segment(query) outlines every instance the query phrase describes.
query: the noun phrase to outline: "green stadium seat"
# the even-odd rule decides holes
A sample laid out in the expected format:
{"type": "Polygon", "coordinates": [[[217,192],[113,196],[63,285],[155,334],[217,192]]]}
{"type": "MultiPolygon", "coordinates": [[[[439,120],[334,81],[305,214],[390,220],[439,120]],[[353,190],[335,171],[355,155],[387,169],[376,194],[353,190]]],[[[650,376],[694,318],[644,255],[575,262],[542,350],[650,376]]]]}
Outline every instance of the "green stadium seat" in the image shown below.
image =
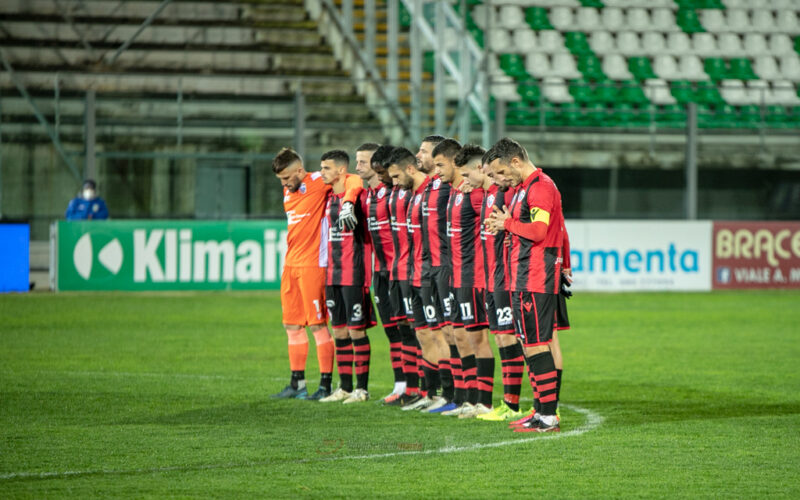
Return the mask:
{"type": "Polygon", "coordinates": [[[524,82],[519,84],[517,88],[518,92],[522,98],[524,102],[529,103],[536,103],[540,102],[541,98],[541,91],[538,83],[532,82],[524,82]]]}
{"type": "Polygon", "coordinates": [[[591,7],[601,9],[605,7],[605,6],[601,0],[580,0],[581,5],[584,7],[591,7]]]}
{"type": "Polygon", "coordinates": [[[431,51],[426,51],[423,56],[423,71],[433,74],[435,70],[435,53],[431,51]]]}
{"type": "Polygon", "coordinates": [[[412,23],[411,15],[407,9],[404,5],[403,2],[399,2],[399,22],[400,26],[406,29],[410,28],[412,23]]]}
{"type": "Polygon", "coordinates": [[[702,26],[695,10],[691,8],[679,8],[676,15],[676,22],[684,32],[691,33],[704,32],[705,30],[702,26]]]}
{"type": "Polygon", "coordinates": [[[728,77],[730,78],[744,80],[752,80],[759,79],[752,68],[750,60],[746,58],[734,58],[729,61],[729,66],[728,77]]]}
{"type": "Polygon", "coordinates": [[[512,101],[507,104],[506,117],[506,123],[510,125],[527,125],[531,124],[532,118],[532,110],[528,104],[520,101],[512,101]]]}
{"type": "Polygon", "coordinates": [[[499,60],[501,69],[508,75],[516,79],[528,79],[530,77],[525,68],[525,63],[523,57],[518,54],[501,54],[499,60]]]}
{"type": "Polygon", "coordinates": [[[571,126],[579,126],[583,125],[583,119],[579,103],[563,103],[560,110],[559,122],[564,125],[571,126]]]}
{"type": "Polygon", "coordinates": [[[772,126],[775,127],[781,128],[790,122],[790,116],[788,113],[786,108],[782,106],[770,105],[766,109],[765,121],[772,126]]]}
{"type": "Polygon", "coordinates": [[[794,128],[800,128],[800,106],[796,106],[791,109],[791,113],[787,117],[787,126],[794,128]]]}
{"type": "Polygon", "coordinates": [[[588,105],[586,108],[583,121],[586,125],[595,126],[612,126],[614,125],[611,114],[607,112],[606,106],[603,103],[595,102],[588,105]]]}
{"type": "Polygon", "coordinates": [[[620,102],[628,103],[634,105],[643,105],[650,104],[641,86],[636,81],[624,81],[622,85],[619,95],[620,102]]]}
{"type": "Polygon", "coordinates": [[[684,105],[689,102],[693,102],[695,98],[695,94],[691,82],[684,80],[677,80],[671,83],[671,93],[678,103],[684,105]]]}
{"type": "Polygon", "coordinates": [[[572,54],[577,56],[593,54],[593,52],[584,33],[580,32],[565,32],[564,35],[565,45],[572,54]]]}
{"type": "Polygon", "coordinates": [[[618,102],[613,107],[614,112],[613,115],[613,119],[615,124],[623,126],[628,126],[634,122],[635,114],[634,108],[630,103],[618,102]]]}
{"type": "Polygon", "coordinates": [[[711,78],[713,80],[721,80],[726,78],[728,73],[727,66],[725,62],[722,58],[708,58],[704,60],[704,68],[706,72],[711,78]]]}
{"type": "Polygon", "coordinates": [[[800,55],[800,36],[798,36],[794,38],[794,48],[796,52],[800,55]]]}
{"type": "Polygon", "coordinates": [[[607,78],[602,69],[602,64],[597,56],[592,53],[583,55],[577,57],[577,69],[583,74],[585,79],[596,81],[605,81],[607,78]]]}
{"type": "Polygon", "coordinates": [[[528,7],[525,12],[525,18],[528,25],[535,31],[544,30],[553,30],[554,28],[549,20],[547,9],[542,7],[528,7]]]}
{"type": "Polygon", "coordinates": [[[711,105],[721,105],[725,103],[724,99],[722,98],[716,85],[712,82],[702,81],[704,82],[698,82],[695,97],[696,102],[711,105]]]}
{"type": "Polygon", "coordinates": [[[686,126],[687,113],[684,107],[678,104],[671,105],[665,105],[660,107],[656,116],[657,123],[661,126],[669,128],[681,128],[686,126]]]}
{"type": "Polygon", "coordinates": [[[739,107],[740,125],[746,128],[756,128],[760,126],[762,120],[760,107],[755,105],[748,105],[739,107]]]}
{"type": "Polygon", "coordinates": [[[588,81],[582,80],[575,80],[569,83],[569,91],[576,102],[582,105],[595,102],[593,91],[588,81]]]}
{"type": "Polygon", "coordinates": [[[598,83],[594,92],[594,99],[596,102],[600,102],[608,104],[612,104],[616,102],[619,95],[619,91],[615,84],[611,82],[598,83]]]}
{"type": "Polygon", "coordinates": [[[697,106],[697,120],[698,128],[717,128],[716,116],[715,112],[710,106],[698,103],[697,106]]]}
{"type": "Polygon", "coordinates": [[[482,30],[478,28],[473,28],[475,29],[469,29],[470,34],[472,35],[476,42],[479,47],[483,48],[484,46],[484,37],[483,30],[482,30]]]}
{"type": "Polygon", "coordinates": [[[646,57],[632,57],[628,59],[628,66],[629,70],[637,80],[643,80],[657,78],[657,76],[653,70],[650,60],[646,57]]]}
{"type": "Polygon", "coordinates": [[[723,104],[714,107],[714,112],[712,122],[716,128],[735,128],[738,124],[738,116],[735,108],[727,104],[723,104]]]}

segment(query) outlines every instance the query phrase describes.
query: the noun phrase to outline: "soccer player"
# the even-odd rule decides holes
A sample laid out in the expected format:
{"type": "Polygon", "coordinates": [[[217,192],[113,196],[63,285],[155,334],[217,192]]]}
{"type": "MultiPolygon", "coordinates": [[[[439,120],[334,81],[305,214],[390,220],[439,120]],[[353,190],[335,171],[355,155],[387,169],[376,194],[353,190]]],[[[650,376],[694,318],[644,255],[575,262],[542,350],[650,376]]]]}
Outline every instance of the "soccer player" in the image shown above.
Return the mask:
{"type": "Polygon", "coordinates": [[[370,344],[365,330],[375,325],[373,310],[368,287],[369,282],[367,260],[365,256],[365,242],[367,235],[361,203],[354,206],[357,223],[353,228],[337,222],[347,203],[344,199],[346,179],[360,179],[348,173],[349,155],[343,150],[332,150],[322,155],[320,173],[325,184],[333,186],[326,205],[326,219],[328,227],[326,293],[326,302],[331,320],[336,347],[340,386],[331,395],[319,400],[326,403],[340,401],[349,404],[369,400],[368,386],[370,355],[370,344]],[[353,364],[355,364],[356,388],[353,390],[353,364]]]}
{"type": "Polygon", "coordinates": [[[389,207],[389,201],[392,191],[392,180],[381,166],[385,155],[392,150],[392,146],[382,147],[374,143],[365,143],[356,150],[356,172],[367,184],[364,214],[367,216],[367,224],[374,254],[374,265],[372,285],[374,292],[374,300],[381,318],[384,330],[389,341],[390,351],[390,360],[394,375],[394,385],[392,393],[386,397],[403,394],[405,388],[405,379],[402,368],[401,351],[401,340],[397,315],[393,314],[390,293],[390,267],[395,257],[389,207]],[[378,168],[382,175],[378,174],[373,166],[373,157],[378,168]]]}
{"type": "Polygon", "coordinates": [[[516,192],[516,185],[522,182],[520,178],[500,184],[494,178],[492,172],[487,163],[483,161],[482,170],[473,169],[467,178],[473,186],[482,186],[487,193],[481,211],[481,235],[486,283],[486,309],[488,313],[489,328],[494,337],[500,357],[503,386],[503,403],[497,406],[489,413],[476,417],[481,420],[494,421],[516,420],[524,416],[518,407],[525,366],[523,349],[515,334],[511,306],[511,296],[506,283],[505,246],[505,231],[495,234],[487,229],[484,223],[495,207],[501,210],[509,204],[516,192]]]}
{"type": "Polygon", "coordinates": [[[440,354],[440,347],[436,344],[434,334],[431,330],[424,307],[422,296],[423,285],[427,285],[424,272],[422,255],[423,249],[422,214],[423,198],[431,179],[416,168],[416,158],[407,148],[395,148],[390,158],[388,172],[394,184],[407,192],[410,197],[406,219],[408,234],[409,254],[407,275],[411,281],[409,289],[403,291],[403,296],[407,301],[406,307],[410,306],[414,327],[422,352],[419,361],[422,367],[425,384],[424,388],[420,387],[418,394],[412,394],[411,388],[407,388],[407,393],[397,402],[403,405],[403,410],[411,410],[422,409],[440,400],[433,401],[438,384],[438,371],[436,363],[440,354]]]}
{"type": "Polygon", "coordinates": [[[525,149],[513,139],[503,138],[492,147],[487,159],[496,176],[505,177],[509,169],[516,171],[523,180],[517,194],[509,207],[501,211],[496,209],[487,221],[492,230],[506,230],[511,237],[508,268],[512,297],[512,309],[529,367],[535,381],[541,411],[514,431],[517,432],[551,432],[561,430],[556,412],[558,402],[557,389],[557,374],[550,346],[553,336],[562,261],[563,231],[563,218],[560,193],[552,180],[531,162],[525,149]]]}
{"type": "Polygon", "coordinates": [[[468,145],[461,147],[455,140],[447,139],[436,146],[432,152],[437,175],[445,182],[452,185],[447,208],[447,225],[452,263],[451,292],[454,296],[450,318],[457,347],[460,355],[466,391],[466,402],[458,408],[443,413],[447,415],[457,415],[461,418],[469,418],[491,412],[494,368],[494,358],[488,340],[484,293],[485,285],[480,236],[480,215],[484,194],[483,188],[470,186],[467,177],[471,171],[480,167],[484,150],[478,146],[468,145]]]}
{"type": "MultiPolygon", "coordinates": [[[[325,283],[327,258],[319,251],[327,235],[321,231],[327,197],[332,188],[324,183],[319,173],[309,173],[305,171],[302,158],[291,148],[283,148],[274,158],[272,167],[283,188],[284,204],[288,224],[287,249],[281,281],[282,322],[287,333],[291,376],[290,384],[272,397],[318,400],[331,394],[334,347],[327,325],[327,312],[325,302],[325,283]],[[309,397],[306,386],[305,372],[308,349],[308,340],[305,330],[307,325],[315,339],[321,379],[319,389],[309,397]]],[[[361,182],[356,178],[346,184],[344,199],[351,204],[355,202],[361,189],[361,182]]]]}

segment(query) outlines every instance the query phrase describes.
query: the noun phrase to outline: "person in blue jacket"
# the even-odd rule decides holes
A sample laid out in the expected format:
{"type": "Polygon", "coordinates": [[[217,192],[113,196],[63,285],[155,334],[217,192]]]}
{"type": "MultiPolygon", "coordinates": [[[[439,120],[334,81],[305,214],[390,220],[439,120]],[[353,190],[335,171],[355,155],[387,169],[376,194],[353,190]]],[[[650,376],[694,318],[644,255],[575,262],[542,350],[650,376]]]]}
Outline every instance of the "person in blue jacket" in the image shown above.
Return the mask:
{"type": "Polygon", "coordinates": [[[67,220],[96,220],[107,219],[109,215],[105,201],[101,198],[97,196],[96,185],[95,181],[91,179],[86,179],[83,184],[81,191],[78,196],[71,200],[67,208],[65,216],[67,220]]]}

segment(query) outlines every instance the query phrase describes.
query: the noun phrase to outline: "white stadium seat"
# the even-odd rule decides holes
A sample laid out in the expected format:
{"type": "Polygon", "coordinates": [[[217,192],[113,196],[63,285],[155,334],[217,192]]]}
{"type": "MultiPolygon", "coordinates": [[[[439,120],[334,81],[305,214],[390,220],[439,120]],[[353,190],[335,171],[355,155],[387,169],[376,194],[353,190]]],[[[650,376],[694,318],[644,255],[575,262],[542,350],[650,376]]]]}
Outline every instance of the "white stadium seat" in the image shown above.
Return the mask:
{"type": "Polygon", "coordinates": [[[493,51],[500,53],[509,52],[516,52],[516,50],[512,50],[511,35],[506,29],[494,29],[489,31],[489,45],[493,51]]]}
{"type": "Polygon", "coordinates": [[[630,8],[627,13],[627,27],[633,31],[642,32],[648,31],[650,28],[650,19],[647,11],[643,8],[630,8]]]}
{"type": "Polygon", "coordinates": [[[666,44],[668,52],[677,56],[690,53],[692,52],[692,46],[689,37],[686,33],[681,31],[682,32],[675,32],[668,35],[666,44]]]}
{"type": "Polygon", "coordinates": [[[707,9],[700,12],[700,19],[703,26],[708,32],[717,33],[727,31],[727,24],[722,11],[715,9],[707,9]]]}
{"type": "Polygon", "coordinates": [[[512,77],[505,75],[498,75],[493,76],[492,89],[492,93],[498,100],[511,101],[519,101],[521,98],[517,90],[517,85],[515,81],[512,77]]]}
{"type": "Polygon", "coordinates": [[[767,82],[763,80],[754,80],[748,82],[746,91],[747,97],[747,102],[758,105],[771,103],[773,99],[772,92],[767,82]]]}
{"type": "Polygon", "coordinates": [[[629,31],[618,32],[616,39],[616,47],[618,52],[627,56],[636,56],[644,54],[644,49],[642,48],[640,39],[637,33],[629,31]]]}
{"type": "Polygon", "coordinates": [[[620,81],[633,79],[633,75],[629,71],[625,58],[619,54],[608,54],[603,59],[603,65],[602,63],[603,72],[612,80],[616,80],[620,81]]]}
{"type": "Polygon", "coordinates": [[[557,30],[568,31],[574,28],[572,10],[567,7],[556,7],[551,10],[549,18],[551,23],[557,30]]]}
{"type": "Polygon", "coordinates": [[[769,53],[769,49],[767,45],[766,39],[762,33],[750,33],[744,36],[743,46],[745,54],[752,56],[758,56],[769,53]]]}
{"type": "Polygon", "coordinates": [[[583,31],[593,31],[598,29],[602,29],[599,11],[595,8],[580,8],[577,12],[576,21],[578,30],[583,31]]]}
{"type": "Polygon", "coordinates": [[[623,27],[625,23],[625,19],[622,10],[618,8],[608,7],[608,6],[602,10],[601,19],[603,27],[607,30],[612,31],[617,31],[623,27]]]}
{"type": "Polygon", "coordinates": [[[558,103],[573,102],[574,100],[567,88],[563,79],[556,77],[549,77],[544,79],[543,84],[543,92],[548,101],[558,103]]]}
{"type": "Polygon", "coordinates": [[[800,27],[796,13],[792,10],[783,10],[777,18],[777,26],[776,31],[782,32],[795,35],[800,31],[800,27]]]}
{"type": "Polygon", "coordinates": [[[517,28],[525,25],[525,18],[521,7],[514,5],[504,5],[500,8],[499,17],[499,25],[504,28],[511,29],[517,28]]]}
{"type": "Polygon", "coordinates": [[[698,56],[688,54],[680,57],[679,68],[679,72],[681,75],[682,79],[693,81],[700,81],[707,80],[709,77],[704,69],[703,64],[698,56]]]}
{"type": "Polygon", "coordinates": [[[673,56],[664,54],[660,54],[655,57],[653,68],[654,72],[661,78],[669,80],[673,80],[682,79],[679,71],[677,62],[673,56]]]}
{"type": "Polygon", "coordinates": [[[668,32],[673,31],[677,31],[678,29],[674,13],[669,8],[660,8],[658,9],[653,9],[652,14],[652,30],[668,32]]]}
{"type": "Polygon", "coordinates": [[[740,80],[723,80],[722,83],[721,94],[724,100],[729,104],[733,106],[740,106],[749,103],[749,97],[745,89],[744,83],[740,80]]]}
{"type": "MultiPolygon", "coordinates": [[[[471,12],[472,17],[476,25],[483,30],[487,29],[489,25],[488,15],[490,11],[487,5],[483,4],[474,7],[471,12]]],[[[492,23],[496,26],[497,20],[496,16],[492,23]]]]}
{"type": "Polygon", "coordinates": [[[526,71],[530,74],[540,78],[551,76],[553,72],[551,67],[549,58],[546,54],[539,52],[533,52],[526,55],[525,65],[526,71]]]}
{"type": "Polygon", "coordinates": [[[757,58],[753,67],[754,71],[761,79],[768,80],[777,80],[782,78],[780,69],[775,58],[771,56],[764,55],[757,58]]]}
{"type": "Polygon", "coordinates": [[[769,52],[775,56],[780,56],[794,52],[791,40],[786,34],[774,34],[770,37],[769,44],[769,52]]]}
{"type": "Polygon", "coordinates": [[[578,71],[574,57],[569,53],[562,52],[557,54],[553,58],[551,68],[551,73],[555,76],[570,79],[579,78],[583,75],[578,71]]]}
{"type": "Polygon", "coordinates": [[[800,105],[800,97],[798,97],[795,86],[792,82],[786,80],[775,82],[773,86],[772,100],[772,104],[787,106],[795,106],[800,105]]]}
{"type": "Polygon", "coordinates": [[[563,38],[560,32],[553,30],[546,30],[538,33],[540,50],[549,53],[554,53],[566,51],[563,38]]]}
{"type": "Polygon", "coordinates": [[[800,57],[795,53],[784,55],[780,58],[780,64],[781,74],[783,78],[797,82],[800,81],[800,57]]]}
{"type": "Polygon", "coordinates": [[[695,33],[692,37],[693,52],[702,57],[712,57],[718,55],[719,53],[715,36],[710,33],[695,33]]]}
{"type": "Polygon", "coordinates": [[[659,54],[665,52],[666,46],[664,36],[660,33],[652,31],[648,31],[642,35],[642,46],[647,54],[659,54]]]}
{"type": "Polygon", "coordinates": [[[753,10],[752,21],[752,25],[753,31],[761,33],[771,33],[775,28],[775,20],[773,16],[772,11],[764,9],[753,10]]]}
{"type": "Polygon", "coordinates": [[[516,48],[522,53],[528,53],[538,49],[538,42],[536,33],[531,28],[517,28],[513,33],[513,42],[516,48]]]}
{"type": "Polygon", "coordinates": [[[666,81],[662,79],[649,79],[645,81],[645,93],[649,100],[657,105],[669,105],[677,103],[670,91],[666,81]]]}
{"type": "Polygon", "coordinates": [[[719,49],[721,54],[729,57],[733,54],[740,54],[744,52],[741,39],[736,33],[724,33],[719,36],[718,43],[719,49]]]}
{"type": "Polygon", "coordinates": [[[725,0],[724,2],[726,7],[729,9],[741,9],[748,8],[752,4],[752,0],[725,0]]]}
{"type": "Polygon", "coordinates": [[[726,12],[727,29],[739,33],[749,32],[751,29],[750,19],[746,10],[742,9],[731,9],[726,12]]]}
{"type": "Polygon", "coordinates": [[[609,31],[596,31],[590,34],[589,41],[590,46],[596,54],[601,55],[609,53],[614,51],[614,39],[609,31]]]}

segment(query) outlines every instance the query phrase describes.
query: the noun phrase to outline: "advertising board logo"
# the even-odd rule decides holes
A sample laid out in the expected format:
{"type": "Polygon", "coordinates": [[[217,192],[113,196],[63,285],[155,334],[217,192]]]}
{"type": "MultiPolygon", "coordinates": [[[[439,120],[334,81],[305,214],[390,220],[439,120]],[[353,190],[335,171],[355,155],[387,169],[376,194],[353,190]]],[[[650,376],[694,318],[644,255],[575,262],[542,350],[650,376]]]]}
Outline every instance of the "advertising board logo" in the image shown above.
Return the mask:
{"type": "Polygon", "coordinates": [[[717,282],[723,284],[729,284],[731,277],[731,271],[729,267],[720,267],[716,269],[717,277],[717,282]]]}
{"type": "MultiPolygon", "coordinates": [[[[94,247],[92,242],[91,233],[85,233],[77,242],[73,251],[73,263],[78,274],[86,281],[90,278],[95,259],[94,247]]],[[[124,255],[122,247],[118,239],[115,238],[103,246],[97,254],[97,259],[110,273],[117,275],[123,263],[124,255]]]]}

